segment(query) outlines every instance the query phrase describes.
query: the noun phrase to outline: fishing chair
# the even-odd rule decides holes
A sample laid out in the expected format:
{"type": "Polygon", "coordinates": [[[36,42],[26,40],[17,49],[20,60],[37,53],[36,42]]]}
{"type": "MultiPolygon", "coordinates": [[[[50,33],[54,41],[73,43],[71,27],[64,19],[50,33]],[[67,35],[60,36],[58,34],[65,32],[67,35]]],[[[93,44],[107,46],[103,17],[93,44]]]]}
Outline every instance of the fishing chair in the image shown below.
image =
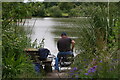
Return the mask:
{"type": "Polygon", "coordinates": [[[62,67],[68,67],[73,63],[74,59],[74,55],[73,54],[69,55],[71,54],[67,55],[63,54],[65,55],[59,55],[58,58],[58,64],[61,70],[62,67]]]}

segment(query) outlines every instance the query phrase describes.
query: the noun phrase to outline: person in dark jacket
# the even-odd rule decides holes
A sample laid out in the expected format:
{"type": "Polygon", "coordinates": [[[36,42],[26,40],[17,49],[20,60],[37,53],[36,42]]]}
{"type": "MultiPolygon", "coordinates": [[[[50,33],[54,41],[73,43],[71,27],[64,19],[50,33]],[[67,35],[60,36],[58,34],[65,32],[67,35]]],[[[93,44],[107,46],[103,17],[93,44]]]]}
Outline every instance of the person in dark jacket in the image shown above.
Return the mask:
{"type": "Polygon", "coordinates": [[[73,55],[73,52],[75,41],[68,37],[66,33],[64,31],[61,35],[61,37],[58,41],[57,43],[57,47],[59,52],[57,55],[57,58],[55,60],[55,70],[58,71],[59,71],[59,65],[58,67],[59,57],[61,55],[73,55]]]}

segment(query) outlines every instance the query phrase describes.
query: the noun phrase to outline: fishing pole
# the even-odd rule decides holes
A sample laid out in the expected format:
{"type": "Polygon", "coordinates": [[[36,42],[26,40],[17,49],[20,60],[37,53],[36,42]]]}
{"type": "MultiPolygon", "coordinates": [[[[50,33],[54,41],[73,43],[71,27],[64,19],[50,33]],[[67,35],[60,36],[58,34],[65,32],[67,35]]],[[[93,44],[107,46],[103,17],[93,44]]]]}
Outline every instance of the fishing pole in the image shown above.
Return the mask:
{"type": "MultiPolygon", "coordinates": [[[[31,30],[29,31],[28,32],[29,36],[30,34],[29,38],[31,38],[33,28],[34,28],[37,18],[36,18],[34,22],[31,30]]],[[[28,19],[27,26],[29,28],[30,28],[29,24],[29,20],[28,19]]],[[[26,22],[26,18],[23,24],[23,26],[26,22]]]]}
{"type": "MultiPolygon", "coordinates": [[[[37,20],[37,18],[36,18],[33,24],[31,31],[32,31],[34,27],[37,20]]],[[[30,36],[30,38],[32,34],[31,32],[30,36]]]]}
{"type": "Polygon", "coordinates": [[[45,36],[47,33],[49,29],[50,28],[47,28],[42,38],[41,37],[42,40],[38,42],[44,46],[41,47],[45,48],[44,47],[45,36]]]}

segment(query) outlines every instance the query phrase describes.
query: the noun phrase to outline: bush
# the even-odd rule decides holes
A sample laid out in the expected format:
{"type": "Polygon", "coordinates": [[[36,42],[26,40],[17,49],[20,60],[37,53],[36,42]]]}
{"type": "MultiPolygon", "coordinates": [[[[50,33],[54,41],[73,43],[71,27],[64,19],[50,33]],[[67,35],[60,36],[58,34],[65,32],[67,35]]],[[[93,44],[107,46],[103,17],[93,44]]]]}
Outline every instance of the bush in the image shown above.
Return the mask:
{"type": "MultiPolygon", "coordinates": [[[[2,7],[3,11],[2,10],[3,15],[2,20],[2,76],[3,80],[5,78],[30,78],[34,77],[30,75],[35,74],[35,72],[31,61],[28,55],[27,57],[24,51],[24,49],[31,46],[30,39],[26,36],[30,33],[26,31],[22,25],[20,26],[21,21],[22,23],[23,18],[30,17],[31,17],[32,11],[32,6],[28,3],[21,3],[17,2],[19,3],[3,3],[2,7]],[[23,74],[25,74],[24,76],[20,76],[23,74]]],[[[1,46],[1,41],[0,43],[0,48],[1,46]]]]}
{"type": "MultiPolygon", "coordinates": [[[[90,23],[90,25],[85,25],[85,24],[79,29],[80,31],[80,40],[79,44],[81,52],[80,54],[76,56],[74,64],[73,65],[72,64],[73,68],[69,73],[70,76],[80,78],[117,78],[119,77],[118,74],[119,71],[118,70],[119,65],[118,64],[119,60],[117,56],[118,56],[119,52],[118,47],[118,27],[120,24],[119,20],[120,18],[116,15],[120,13],[118,12],[113,12],[113,6],[117,9],[117,6],[114,6],[116,4],[112,3],[111,3],[109,7],[110,7],[110,13],[108,18],[108,12],[107,7],[103,6],[97,6],[94,12],[91,16],[92,17],[88,19],[90,23]],[[109,18],[109,22],[108,20],[109,18]]],[[[79,25],[81,25],[80,23],[79,25]]],[[[119,11],[119,8],[118,9],[119,11]]]]}
{"type": "Polygon", "coordinates": [[[92,15],[95,7],[95,5],[92,5],[92,4],[88,6],[87,6],[83,4],[79,5],[81,6],[76,6],[76,7],[70,10],[69,15],[69,16],[74,17],[88,17],[92,15]]]}
{"type": "Polygon", "coordinates": [[[69,15],[71,17],[78,17],[83,16],[80,14],[82,14],[80,10],[80,7],[76,7],[76,8],[70,10],[69,15]]]}
{"type": "Polygon", "coordinates": [[[50,16],[55,17],[61,17],[62,16],[62,12],[58,6],[54,6],[49,9],[50,16]]]}
{"type": "Polygon", "coordinates": [[[38,7],[37,11],[36,9],[33,15],[34,16],[42,17],[46,16],[45,6],[44,5],[40,5],[42,6],[38,7]]]}
{"type": "Polygon", "coordinates": [[[14,78],[19,75],[23,73],[24,72],[28,71],[29,72],[34,72],[33,65],[32,67],[32,62],[30,61],[28,56],[25,55],[24,49],[29,46],[26,46],[31,43],[27,42],[28,40],[27,36],[23,28],[23,27],[11,25],[8,26],[13,26],[8,28],[9,29],[5,29],[3,30],[2,41],[2,52],[3,56],[2,54],[3,60],[2,58],[3,72],[2,74],[3,78],[14,78]]]}

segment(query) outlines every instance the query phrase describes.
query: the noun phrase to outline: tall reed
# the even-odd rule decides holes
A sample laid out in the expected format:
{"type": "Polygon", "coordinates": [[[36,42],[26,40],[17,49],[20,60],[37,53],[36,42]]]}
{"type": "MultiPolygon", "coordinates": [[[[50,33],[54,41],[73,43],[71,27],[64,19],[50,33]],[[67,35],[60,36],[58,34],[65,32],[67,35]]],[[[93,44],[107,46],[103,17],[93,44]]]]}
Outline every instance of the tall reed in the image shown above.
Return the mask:
{"type": "MultiPolygon", "coordinates": [[[[114,12],[113,13],[114,9],[118,10],[119,6],[118,8],[117,3],[109,3],[109,6],[108,3],[104,3],[106,4],[99,3],[101,4],[97,4],[97,6],[93,9],[95,9],[91,15],[91,16],[88,20],[90,23],[90,25],[81,25],[84,27],[79,28],[80,39],[79,44],[81,52],[76,58],[75,61],[73,65],[73,67],[77,67],[78,70],[73,72],[74,73],[73,76],[74,77],[76,76],[82,78],[118,78],[118,56],[117,58],[118,52],[118,28],[119,22],[118,16],[117,16],[119,12],[118,11],[114,12]]],[[[81,26],[80,22],[79,25],[81,26]]]]}

